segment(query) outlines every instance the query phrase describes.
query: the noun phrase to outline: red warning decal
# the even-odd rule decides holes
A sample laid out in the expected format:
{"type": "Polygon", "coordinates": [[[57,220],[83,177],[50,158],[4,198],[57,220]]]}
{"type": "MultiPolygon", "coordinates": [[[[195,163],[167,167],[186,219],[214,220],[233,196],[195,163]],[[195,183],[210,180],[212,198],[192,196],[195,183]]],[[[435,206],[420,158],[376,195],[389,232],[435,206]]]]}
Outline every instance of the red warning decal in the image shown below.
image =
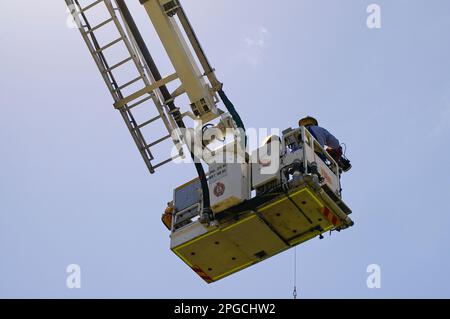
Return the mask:
{"type": "Polygon", "coordinates": [[[226,187],[225,186],[223,183],[219,182],[215,185],[214,190],[214,195],[217,197],[221,197],[225,192],[226,187]]]}
{"type": "Polygon", "coordinates": [[[197,266],[193,266],[192,268],[204,281],[208,283],[208,284],[213,282],[213,279],[207,274],[199,267],[197,266]]]}
{"type": "Polygon", "coordinates": [[[329,222],[330,222],[335,226],[339,226],[341,223],[339,219],[336,216],[330,209],[326,207],[322,207],[320,210],[322,214],[326,217],[329,222]]]}

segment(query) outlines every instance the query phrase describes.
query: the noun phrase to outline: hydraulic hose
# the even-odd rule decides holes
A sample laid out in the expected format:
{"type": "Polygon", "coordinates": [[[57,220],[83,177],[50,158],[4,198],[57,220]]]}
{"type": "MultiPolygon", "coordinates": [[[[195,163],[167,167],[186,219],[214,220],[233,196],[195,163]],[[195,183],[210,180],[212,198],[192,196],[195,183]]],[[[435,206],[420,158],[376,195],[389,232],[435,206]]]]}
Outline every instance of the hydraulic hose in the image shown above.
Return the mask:
{"type": "Polygon", "coordinates": [[[224,91],[219,89],[218,93],[222,101],[238,127],[239,128],[241,128],[245,133],[245,126],[239,114],[236,110],[233,104],[228,98],[224,91]]]}
{"type": "MultiPolygon", "coordinates": [[[[131,33],[152,75],[156,81],[163,79],[156,65],[144,40],[124,0],[116,0],[117,4],[123,15],[123,17],[128,26],[131,33]]],[[[201,184],[203,200],[203,213],[208,215],[209,218],[212,219],[212,212],[211,208],[209,187],[207,177],[203,166],[198,158],[195,155],[191,150],[191,157],[194,162],[197,173],[201,184]]],[[[179,128],[184,129],[186,128],[179,110],[175,105],[169,91],[165,85],[164,85],[159,88],[164,99],[173,117],[179,128]]]]}
{"type": "Polygon", "coordinates": [[[218,91],[218,93],[221,99],[228,111],[230,113],[238,128],[242,130],[244,134],[245,138],[244,142],[244,146],[247,146],[247,142],[246,129],[244,124],[239,114],[235,108],[233,104],[229,99],[223,90],[222,89],[218,91]]]}

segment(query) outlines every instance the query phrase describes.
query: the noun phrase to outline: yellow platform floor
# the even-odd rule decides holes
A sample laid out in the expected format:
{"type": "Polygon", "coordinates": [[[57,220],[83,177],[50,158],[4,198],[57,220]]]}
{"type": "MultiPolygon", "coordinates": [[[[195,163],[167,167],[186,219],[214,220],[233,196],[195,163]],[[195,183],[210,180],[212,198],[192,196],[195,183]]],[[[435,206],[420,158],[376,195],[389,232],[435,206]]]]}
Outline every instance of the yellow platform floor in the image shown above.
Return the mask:
{"type": "Polygon", "coordinates": [[[204,280],[208,283],[212,283],[273,256],[286,250],[318,236],[345,223],[349,223],[349,218],[335,205],[330,205],[330,200],[325,193],[315,193],[311,187],[304,186],[287,195],[282,195],[264,206],[259,207],[257,211],[250,211],[242,215],[240,219],[221,223],[218,227],[212,228],[209,232],[173,249],[176,254],[204,280]]]}

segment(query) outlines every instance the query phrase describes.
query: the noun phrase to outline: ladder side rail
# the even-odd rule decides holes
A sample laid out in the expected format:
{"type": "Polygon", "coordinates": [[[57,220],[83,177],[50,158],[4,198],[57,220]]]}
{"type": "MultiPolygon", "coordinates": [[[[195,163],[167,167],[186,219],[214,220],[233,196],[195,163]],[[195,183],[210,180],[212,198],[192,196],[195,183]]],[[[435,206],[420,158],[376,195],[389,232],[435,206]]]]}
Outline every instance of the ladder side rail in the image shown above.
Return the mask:
{"type": "MultiPolygon", "coordinates": [[[[84,29],[83,25],[80,25],[80,31],[85,42],[112,96],[115,101],[120,101],[123,97],[120,91],[117,90],[118,85],[112,73],[108,69],[110,68],[102,51],[98,51],[100,47],[96,38],[92,32],[88,34],[84,29]]],[[[145,148],[147,144],[144,137],[140,131],[136,131],[132,128],[138,126],[133,116],[129,110],[119,110],[125,122],[125,123],[131,134],[133,139],[135,142],[151,174],[153,174],[154,170],[151,162],[154,158],[150,150],[145,148]]],[[[91,28],[88,20],[85,14],[81,11],[81,7],[77,0],[74,1],[78,8],[77,14],[82,18],[87,29],[91,28]]]]}
{"type": "MultiPolygon", "coordinates": [[[[80,21],[79,30],[115,102],[119,102],[124,99],[122,89],[138,81],[142,80],[147,87],[156,82],[150,72],[146,72],[146,67],[145,60],[139,55],[140,51],[136,49],[132,35],[124,21],[122,13],[119,8],[114,8],[113,4],[111,0],[105,0],[95,1],[84,8],[81,7],[78,0],[66,0],[66,3],[73,15],[77,14],[77,21],[80,21]],[[120,87],[112,71],[116,68],[130,61],[132,60],[139,75],[139,77],[121,86],[120,87]],[[114,41],[101,48],[94,32],[95,31],[110,22],[114,22],[120,37],[114,41]],[[118,63],[111,67],[105,57],[104,50],[122,41],[124,44],[130,57],[118,63]],[[101,3],[104,4],[111,17],[103,22],[98,26],[92,28],[85,13],[89,9],[101,3]],[[122,18],[122,22],[128,32],[127,33],[118,18],[122,18]],[[120,15],[116,14],[115,10],[119,11],[120,15]]],[[[136,102],[133,107],[128,107],[128,103],[118,109],[150,172],[153,174],[156,168],[170,162],[174,159],[179,157],[183,157],[182,136],[176,122],[172,119],[172,115],[165,102],[159,89],[147,94],[152,99],[159,114],[159,118],[163,121],[164,125],[177,149],[179,155],[174,158],[167,159],[155,165],[151,163],[155,158],[150,149],[156,145],[167,139],[167,137],[158,140],[147,145],[146,139],[141,129],[147,125],[138,124],[131,109],[147,100],[136,102]]],[[[154,121],[147,121],[148,125],[154,121]]]]}
{"type": "MultiPolygon", "coordinates": [[[[150,86],[152,84],[157,82],[149,71],[149,68],[145,61],[141,56],[140,52],[137,48],[135,40],[126,23],[124,22],[124,25],[127,31],[128,37],[123,30],[121,33],[124,37],[126,45],[132,56],[137,69],[143,77],[146,86],[150,86]]],[[[177,132],[178,127],[174,121],[170,121],[171,116],[167,114],[171,114],[163,107],[165,104],[159,89],[151,94],[153,101],[166,129],[172,137],[173,142],[177,148],[178,152],[182,154],[182,147],[180,143],[181,139],[177,132]]],[[[111,0],[106,0],[110,6],[107,6],[111,14],[114,14],[114,8],[111,3],[111,0]]],[[[122,25],[116,20],[115,20],[117,28],[122,30],[122,25]]],[[[121,11],[117,6],[116,10],[118,10],[121,14],[122,21],[125,21],[125,20],[121,11]]]]}

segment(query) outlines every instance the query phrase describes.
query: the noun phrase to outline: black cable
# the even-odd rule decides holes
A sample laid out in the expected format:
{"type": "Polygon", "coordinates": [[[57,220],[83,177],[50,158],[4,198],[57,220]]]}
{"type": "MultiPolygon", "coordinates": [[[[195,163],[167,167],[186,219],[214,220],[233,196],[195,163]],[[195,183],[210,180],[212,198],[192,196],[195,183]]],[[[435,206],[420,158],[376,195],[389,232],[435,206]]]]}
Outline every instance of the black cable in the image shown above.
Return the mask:
{"type": "Polygon", "coordinates": [[[294,278],[293,282],[294,282],[293,294],[294,300],[296,300],[298,295],[297,286],[297,247],[294,247],[294,278]]]}
{"type": "MultiPolygon", "coordinates": [[[[139,30],[124,0],[116,0],[117,4],[123,15],[124,19],[127,24],[146,63],[149,68],[150,72],[156,81],[163,79],[139,30]]],[[[208,182],[204,168],[199,159],[195,155],[192,151],[190,153],[200,180],[203,196],[203,203],[204,213],[207,213],[212,218],[212,214],[210,200],[210,195],[208,182]]],[[[181,113],[174,103],[173,98],[165,85],[162,85],[159,89],[173,117],[179,128],[186,129],[186,127],[182,119],[181,113]]]]}

